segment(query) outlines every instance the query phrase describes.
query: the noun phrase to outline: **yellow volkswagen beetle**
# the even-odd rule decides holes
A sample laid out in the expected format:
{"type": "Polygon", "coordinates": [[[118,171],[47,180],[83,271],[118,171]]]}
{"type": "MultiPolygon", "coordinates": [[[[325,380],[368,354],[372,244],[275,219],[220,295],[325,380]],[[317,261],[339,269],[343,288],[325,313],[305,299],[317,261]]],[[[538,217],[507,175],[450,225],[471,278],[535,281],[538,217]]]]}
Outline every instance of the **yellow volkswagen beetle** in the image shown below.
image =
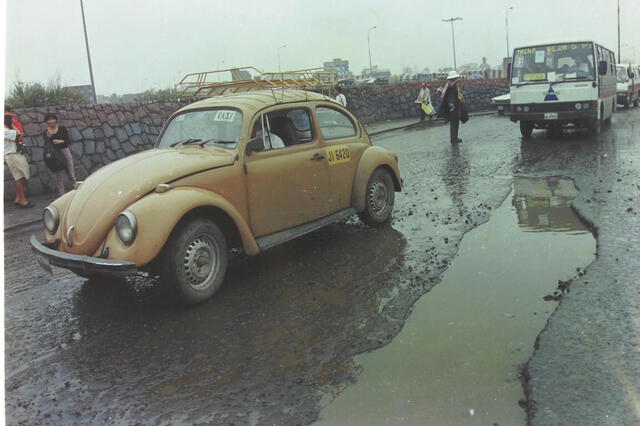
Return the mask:
{"type": "Polygon", "coordinates": [[[397,155],[373,144],[361,123],[348,111],[328,97],[311,92],[279,89],[219,96],[193,103],[175,112],[164,126],[154,148],[108,164],[91,175],[74,190],[57,199],[43,211],[44,241],[31,236],[31,244],[41,266],[50,269],[50,264],[68,269],[83,277],[102,275],[124,276],[146,271],[160,275],[162,281],[172,285],[183,300],[189,303],[198,303],[212,296],[222,285],[227,263],[227,250],[237,247],[252,255],[356,213],[368,225],[376,226],[389,221],[394,203],[394,192],[401,189],[397,155]]]}

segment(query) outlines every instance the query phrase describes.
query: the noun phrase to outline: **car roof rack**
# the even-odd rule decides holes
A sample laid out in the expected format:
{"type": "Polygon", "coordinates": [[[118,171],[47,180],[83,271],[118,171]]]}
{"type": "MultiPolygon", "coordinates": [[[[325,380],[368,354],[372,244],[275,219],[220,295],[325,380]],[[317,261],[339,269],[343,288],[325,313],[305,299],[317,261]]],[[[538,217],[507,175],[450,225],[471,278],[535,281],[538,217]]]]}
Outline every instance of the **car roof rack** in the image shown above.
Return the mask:
{"type": "Polygon", "coordinates": [[[184,76],[180,82],[176,84],[176,94],[181,97],[196,97],[201,98],[248,91],[281,88],[308,90],[317,90],[321,92],[327,91],[335,86],[338,82],[337,74],[332,71],[327,71],[322,68],[315,68],[278,72],[263,72],[254,67],[239,67],[221,70],[191,73],[184,76]],[[223,73],[230,73],[233,81],[222,81],[223,73]]]}

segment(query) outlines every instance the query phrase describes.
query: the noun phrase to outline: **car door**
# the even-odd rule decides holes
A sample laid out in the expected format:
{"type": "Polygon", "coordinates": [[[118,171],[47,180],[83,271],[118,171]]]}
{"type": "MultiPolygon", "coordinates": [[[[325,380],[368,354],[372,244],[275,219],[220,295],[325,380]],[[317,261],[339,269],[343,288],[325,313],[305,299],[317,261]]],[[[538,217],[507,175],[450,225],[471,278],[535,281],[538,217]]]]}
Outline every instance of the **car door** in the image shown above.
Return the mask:
{"type": "Polygon", "coordinates": [[[329,176],[330,190],[329,198],[336,211],[351,207],[351,195],[356,167],[362,154],[366,148],[370,146],[367,138],[351,116],[340,109],[329,104],[322,104],[315,107],[317,125],[325,146],[324,155],[326,156],[329,176]]]}
{"type": "MultiPolygon", "coordinates": [[[[285,118],[294,123],[298,139],[293,144],[284,134],[279,135],[285,142],[285,148],[266,148],[262,151],[245,155],[246,184],[248,195],[250,225],[255,237],[267,235],[321,218],[331,213],[333,208],[329,201],[329,186],[328,167],[321,142],[313,130],[310,111],[305,108],[291,108],[266,111],[266,127],[271,127],[270,122],[285,118]]],[[[252,138],[256,133],[256,129],[261,126],[262,118],[259,114],[252,123],[252,138]]]]}

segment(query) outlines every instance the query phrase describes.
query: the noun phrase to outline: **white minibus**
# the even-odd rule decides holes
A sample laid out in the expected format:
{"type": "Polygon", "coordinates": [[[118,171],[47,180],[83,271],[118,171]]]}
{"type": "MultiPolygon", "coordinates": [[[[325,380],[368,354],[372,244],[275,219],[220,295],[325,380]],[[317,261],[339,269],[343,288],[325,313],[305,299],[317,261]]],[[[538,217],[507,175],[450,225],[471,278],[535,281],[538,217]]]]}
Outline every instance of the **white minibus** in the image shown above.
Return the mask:
{"type": "Polygon", "coordinates": [[[553,133],[560,133],[565,126],[585,127],[595,134],[600,132],[603,121],[609,122],[616,107],[616,61],[612,51],[593,41],[568,41],[570,42],[536,43],[514,49],[511,71],[510,103],[511,121],[519,123],[522,136],[527,139],[531,136],[533,129],[545,129],[553,133]]]}

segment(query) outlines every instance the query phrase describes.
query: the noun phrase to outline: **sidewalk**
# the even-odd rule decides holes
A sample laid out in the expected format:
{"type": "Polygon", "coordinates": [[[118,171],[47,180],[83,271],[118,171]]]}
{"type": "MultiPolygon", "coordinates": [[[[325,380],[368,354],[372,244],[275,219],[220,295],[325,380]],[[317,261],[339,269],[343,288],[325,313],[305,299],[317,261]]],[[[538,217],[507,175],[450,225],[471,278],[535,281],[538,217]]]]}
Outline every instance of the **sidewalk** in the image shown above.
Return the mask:
{"type": "MultiPolygon", "coordinates": [[[[30,202],[35,207],[27,208],[21,208],[14,205],[12,201],[4,201],[4,224],[3,228],[5,233],[16,229],[37,223],[41,223],[43,210],[56,198],[53,194],[46,194],[44,195],[32,196],[28,197],[30,202]]],[[[416,118],[391,120],[374,123],[365,126],[369,135],[373,136],[387,132],[414,127],[428,127],[445,124],[443,120],[437,120],[421,122],[416,118]]],[[[471,113],[470,116],[486,115],[496,113],[493,111],[471,113]]]]}
{"type": "MultiPolygon", "coordinates": [[[[421,123],[417,117],[415,118],[401,119],[389,120],[365,125],[365,127],[369,136],[374,136],[383,133],[403,129],[415,127],[430,127],[445,124],[443,119],[435,119],[431,121],[426,120],[421,123]]],[[[492,115],[496,113],[493,109],[489,111],[482,111],[469,113],[470,117],[485,115],[492,115]]]]}
{"type": "Polygon", "coordinates": [[[48,206],[56,197],[52,194],[45,194],[47,195],[29,196],[28,198],[33,207],[29,208],[21,208],[13,204],[13,201],[4,201],[4,223],[3,228],[5,233],[9,231],[36,223],[42,223],[42,215],[44,208],[48,206]]]}

